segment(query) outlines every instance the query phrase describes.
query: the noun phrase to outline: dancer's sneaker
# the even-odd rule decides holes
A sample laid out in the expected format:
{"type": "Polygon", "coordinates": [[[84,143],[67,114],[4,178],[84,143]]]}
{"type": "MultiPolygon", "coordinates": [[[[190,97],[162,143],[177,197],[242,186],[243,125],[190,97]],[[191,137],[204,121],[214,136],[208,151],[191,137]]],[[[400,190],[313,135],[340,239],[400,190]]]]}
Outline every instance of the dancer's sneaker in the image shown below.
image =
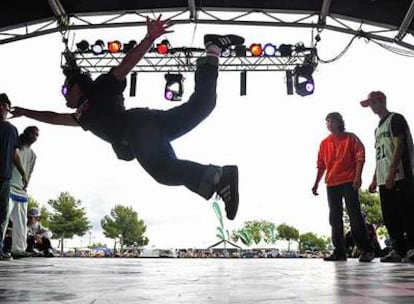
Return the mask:
{"type": "Polygon", "coordinates": [[[244,42],[244,38],[240,36],[232,34],[225,35],[207,34],[204,37],[204,44],[206,48],[209,46],[214,44],[220,48],[227,48],[230,46],[242,45],[244,42]]]}
{"type": "Polygon", "coordinates": [[[216,194],[222,199],[225,204],[226,215],[228,219],[233,220],[237,213],[239,203],[238,184],[238,170],[237,166],[224,166],[222,169],[222,175],[219,184],[217,185],[217,189],[216,194]]]}

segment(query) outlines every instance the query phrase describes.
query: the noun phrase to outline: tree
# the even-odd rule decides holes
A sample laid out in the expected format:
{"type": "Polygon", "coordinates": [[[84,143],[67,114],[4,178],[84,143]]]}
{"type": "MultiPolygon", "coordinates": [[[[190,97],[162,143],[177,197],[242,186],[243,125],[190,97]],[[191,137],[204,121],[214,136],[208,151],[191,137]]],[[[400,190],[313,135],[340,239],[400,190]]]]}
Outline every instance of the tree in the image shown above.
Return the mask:
{"type": "Polygon", "coordinates": [[[307,233],[301,234],[299,237],[299,248],[301,253],[305,252],[306,251],[324,251],[326,250],[329,243],[329,239],[322,237],[318,237],[315,233],[309,232],[307,233]]]}
{"type": "Polygon", "coordinates": [[[87,247],[91,249],[102,248],[106,248],[107,246],[107,244],[104,244],[99,242],[97,243],[93,243],[87,247]]]}
{"type": "Polygon", "coordinates": [[[252,241],[253,241],[257,244],[262,240],[267,243],[275,244],[277,238],[276,233],[276,228],[275,224],[269,221],[263,220],[255,220],[251,221],[246,221],[241,229],[233,230],[232,235],[232,240],[236,242],[240,238],[245,245],[251,245],[252,241]]]}
{"type": "Polygon", "coordinates": [[[298,241],[299,239],[299,231],[295,228],[284,223],[282,224],[281,224],[276,228],[278,235],[279,238],[288,242],[288,251],[290,251],[290,245],[292,241],[298,241]]]}
{"type": "Polygon", "coordinates": [[[113,239],[120,238],[121,248],[121,252],[123,249],[123,244],[132,245],[136,242],[139,246],[148,245],[149,239],[143,235],[146,230],[146,225],[144,225],[144,221],[139,219],[137,212],[132,209],[132,207],[127,207],[120,205],[116,205],[111,211],[110,215],[106,215],[101,221],[101,227],[103,228],[105,236],[113,239]]]}
{"type": "Polygon", "coordinates": [[[86,212],[81,206],[81,201],[76,199],[66,192],[62,192],[57,199],[52,199],[47,202],[53,209],[50,215],[49,227],[53,234],[53,238],[60,239],[61,252],[63,253],[63,242],[65,238],[72,238],[74,235],[83,236],[91,227],[90,223],[86,217],[86,212]]]}

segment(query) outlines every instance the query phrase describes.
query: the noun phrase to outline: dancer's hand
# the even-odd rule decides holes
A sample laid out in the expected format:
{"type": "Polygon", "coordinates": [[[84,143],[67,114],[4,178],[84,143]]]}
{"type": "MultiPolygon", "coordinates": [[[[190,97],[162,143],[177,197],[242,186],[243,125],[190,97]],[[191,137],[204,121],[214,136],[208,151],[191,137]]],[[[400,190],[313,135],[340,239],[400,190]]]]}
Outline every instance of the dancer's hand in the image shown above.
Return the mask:
{"type": "Polygon", "coordinates": [[[14,107],[10,110],[10,114],[12,115],[11,118],[19,117],[24,116],[24,110],[26,109],[22,108],[16,106],[14,107]]]}
{"type": "Polygon", "coordinates": [[[318,194],[319,196],[318,191],[318,184],[314,184],[313,188],[312,186],[312,191],[313,195],[317,196],[318,194]]]}
{"type": "Polygon", "coordinates": [[[173,23],[171,19],[161,20],[161,14],[160,14],[157,19],[153,20],[154,19],[150,19],[147,15],[146,23],[147,27],[147,35],[150,39],[154,40],[164,34],[174,32],[171,30],[166,30],[169,28],[173,25],[173,23]]]}
{"type": "Polygon", "coordinates": [[[371,193],[376,193],[377,184],[375,180],[373,180],[369,186],[368,191],[371,193]]]}

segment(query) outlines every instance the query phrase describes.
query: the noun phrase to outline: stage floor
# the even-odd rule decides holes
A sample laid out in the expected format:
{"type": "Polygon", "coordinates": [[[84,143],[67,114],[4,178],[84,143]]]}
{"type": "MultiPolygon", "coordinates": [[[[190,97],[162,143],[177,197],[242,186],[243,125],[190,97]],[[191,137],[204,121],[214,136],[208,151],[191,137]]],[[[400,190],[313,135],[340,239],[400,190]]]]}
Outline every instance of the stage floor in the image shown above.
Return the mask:
{"type": "Polygon", "coordinates": [[[383,264],[376,259],[371,263],[360,263],[355,259],[351,259],[346,262],[325,262],[320,259],[150,259],[92,258],[26,258],[17,260],[0,262],[0,303],[77,303],[104,304],[117,303],[189,303],[193,304],[206,303],[220,303],[255,304],[259,303],[308,304],[363,304],[414,304],[414,264],[383,264]]]}

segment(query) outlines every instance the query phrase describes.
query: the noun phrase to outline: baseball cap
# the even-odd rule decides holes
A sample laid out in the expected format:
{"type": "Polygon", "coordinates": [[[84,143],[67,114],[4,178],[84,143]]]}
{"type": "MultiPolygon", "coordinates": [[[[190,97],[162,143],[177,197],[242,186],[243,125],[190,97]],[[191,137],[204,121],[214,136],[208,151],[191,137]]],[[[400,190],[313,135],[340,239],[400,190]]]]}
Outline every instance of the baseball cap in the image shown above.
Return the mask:
{"type": "Polygon", "coordinates": [[[33,208],[28,211],[28,216],[33,217],[38,217],[40,216],[40,212],[38,208],[33,208]]]}
{"type": "Polygon", "coordinates": [[[386,97],[384,93],[380,91],[373,91],[369,93],[367,99],[364,100],[360,102],[360,103],[362,107],[366,107],[370,106],[371,101],[374,100],[382,101],[386,101],[386,97]]]}
{"type": "Polygon", "coordinates": [[[11,103],[7,95],[8,94],[2,93],[0,95],[0,102],[5,103],[7,103],[10,107],[11,105],[11,103]]]}

